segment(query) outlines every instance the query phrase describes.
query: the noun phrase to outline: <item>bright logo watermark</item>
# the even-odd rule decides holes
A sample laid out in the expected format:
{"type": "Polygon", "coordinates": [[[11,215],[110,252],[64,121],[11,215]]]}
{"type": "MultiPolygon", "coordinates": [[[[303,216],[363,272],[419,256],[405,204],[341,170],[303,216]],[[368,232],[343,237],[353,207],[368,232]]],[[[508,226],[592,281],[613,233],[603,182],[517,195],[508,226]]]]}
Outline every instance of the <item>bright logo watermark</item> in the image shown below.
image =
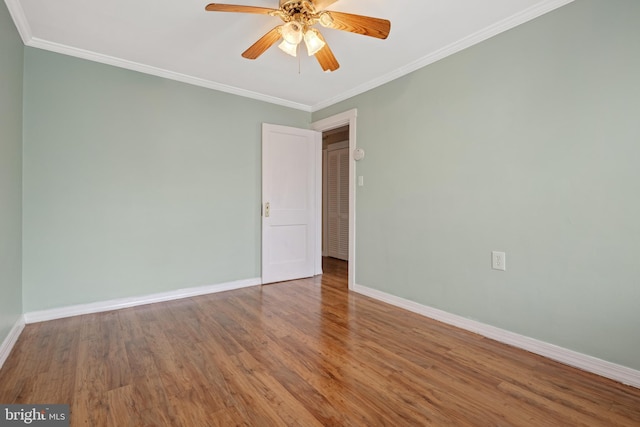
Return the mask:
{"type": "Polygon", "coordinates": [[[41,427],[69,427],[69,405],[62,405],[58,404],[54,405],[0,405],[0,427],[11,426],[20,426],[31,425],[41,427]]]}

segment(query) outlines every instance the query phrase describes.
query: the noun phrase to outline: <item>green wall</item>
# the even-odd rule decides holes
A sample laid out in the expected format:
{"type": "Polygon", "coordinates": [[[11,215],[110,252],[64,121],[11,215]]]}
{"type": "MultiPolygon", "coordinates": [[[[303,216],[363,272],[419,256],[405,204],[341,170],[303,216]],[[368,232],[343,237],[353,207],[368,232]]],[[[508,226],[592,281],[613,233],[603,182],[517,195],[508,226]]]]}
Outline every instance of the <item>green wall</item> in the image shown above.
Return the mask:
{"type": "Polygon", "coordinates": [[[640,118],[640,3],[636,0],[580,0],[397,80],[314,114],[314,121],[353,108],[358,108],[357,144],[366,150],[366,158],[357,164],[357,174],[364,176],[365,186],[357,189],[356,283],[495,326],[640,370],[640,118]],[[490,270],[490,251],[506,251],[507,272],[490,270]]]}
{"type": "MultiPolygon", "coordinates": [[[[357,283],[531,337],[640,370],[640,309],[640,166],[640,48],[640,3],[634,0],[581,0],[385,85],[313,114],[313,121],[358,107],[358,143],[368,154],[357,166],[357,174],[365,177],[365,186],[357,189],[357,283]],[[507,272],[490,270],[490,251],[507,252],[507,272]]],[[[0,155],[0,287],[0,340],[20,315],[20,249],[23,245],[22,277],[25,312],[258,277],[260,273],[260,123],[266,122],[307,128],[312,117],[307,113],[34,49],[24,49],[24,127],[22,121],[22,46],[4,6],[0,12],[0,83],[2,116],[0,155]],[[24,144],[21,180],[21,138],[24,144]]]]}
{"type": "Polygon", "coordinates": [[[25,312],[260,277],[261,122],[308,128],[312,114],[143,74],[31,48],[25,49],[24,198],[23,280],[25,312]]]}
{"type": "Polygon", "coordinates": [[[21,256],[22,198],[22,100],[23,78],[23,45],[4,2],[0,2],[0,344],[4,341],[11,329],[22,314],[21,256]]]}

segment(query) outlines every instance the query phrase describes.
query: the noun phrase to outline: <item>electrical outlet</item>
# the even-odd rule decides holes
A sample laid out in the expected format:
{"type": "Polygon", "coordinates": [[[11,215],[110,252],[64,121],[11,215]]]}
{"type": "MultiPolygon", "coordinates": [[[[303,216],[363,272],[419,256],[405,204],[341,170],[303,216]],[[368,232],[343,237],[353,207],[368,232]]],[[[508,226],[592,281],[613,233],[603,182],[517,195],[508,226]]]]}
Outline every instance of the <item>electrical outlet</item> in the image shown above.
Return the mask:
{"type": "Polygon", "coordinates": [[[506,256],[505,252],[492,251],[492,268],[496,270],[506,271],[506,256]]]}

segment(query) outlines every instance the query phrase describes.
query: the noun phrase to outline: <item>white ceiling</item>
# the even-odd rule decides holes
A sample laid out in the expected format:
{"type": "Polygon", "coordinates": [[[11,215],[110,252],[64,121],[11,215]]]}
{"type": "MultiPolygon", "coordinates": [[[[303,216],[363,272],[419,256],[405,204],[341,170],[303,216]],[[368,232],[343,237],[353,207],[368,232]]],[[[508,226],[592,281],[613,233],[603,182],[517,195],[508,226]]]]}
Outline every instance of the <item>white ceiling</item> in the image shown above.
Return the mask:
{"type": "MultiPolygon", "coordinates": [[[[254,62],[239,55],[260,37],[281,22],[278,17],[235,13],[208,12],[204,9],[209,0],[56,0],[5,0],[25,44],[31,46],[152,74],[308,111],[314,111],[380,85],[573,1],[563,0],[340,0],[327,9],[388,19],[392,22],[390,36],[385,40],[319,27],[341,65],[335,73],[323,73],[315,58],[302,55],[299,59],[288,56],[274,46],[254,62]]],[[[217,2],[277,8],[279,0],[225,0],[217,2]]]]}

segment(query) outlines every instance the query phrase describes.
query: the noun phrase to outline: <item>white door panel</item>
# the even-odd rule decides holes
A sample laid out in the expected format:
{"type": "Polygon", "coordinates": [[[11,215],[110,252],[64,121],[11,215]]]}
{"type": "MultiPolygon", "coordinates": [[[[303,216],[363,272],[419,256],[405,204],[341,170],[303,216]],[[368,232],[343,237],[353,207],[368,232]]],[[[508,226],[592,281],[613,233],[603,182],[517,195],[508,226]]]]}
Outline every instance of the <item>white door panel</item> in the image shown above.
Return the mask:
{"type": "Polygon", "coordinates": [[[270,283],[313,276],[320,258],[318,219],[320,210],[320,200],[318,172],[321,159],[321,133],[307,130],[267,124],[263,124],[262,146],[263,152],[263,198],[262,283],[270,283]]]}

